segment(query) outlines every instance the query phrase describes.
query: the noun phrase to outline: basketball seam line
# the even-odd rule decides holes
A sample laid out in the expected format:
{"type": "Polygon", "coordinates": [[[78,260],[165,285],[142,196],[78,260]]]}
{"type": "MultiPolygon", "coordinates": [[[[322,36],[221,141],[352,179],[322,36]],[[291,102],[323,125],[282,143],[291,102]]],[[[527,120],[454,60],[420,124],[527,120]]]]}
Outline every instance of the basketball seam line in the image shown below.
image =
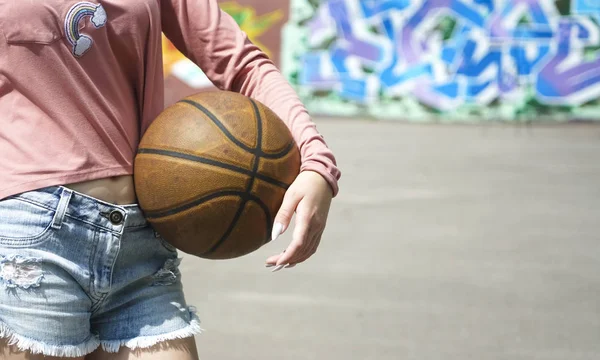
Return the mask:
{"type": "MultiPolygon", "coordinates": [[[[257,121],[257,148],[260,153],[256,155],[256,160],[255,165],[253,169],[253,174],[248,186],[247,191],[248,196],[252,195],[251,191],[256,179],[258,172],[259,165],[262,157],[266,155],[262,150],[263,140],[263,120],[257,105],[255,101],[249,98],[249,100],[253,107],[257,121]]],[[[264,208],[266,221],[266,238],[262,245],[270,241],[269,237],[271,233],[272,215],[268,208],[264,208]]]]}
{"type": "MultiPolygon", "coordinates": [[[[250,101],[254,109],[255,115],[256,120],[257,118],[257,150],[262,152],[262,144],[263,128],[262,119],[259,111],[256,105],[252,99],[250,101]]],[[[249,196],[251,194],[251,190],[256,178],[258,172],[258,168],[260,164],[261,156],[259,155],[255,155],[252,173],[247,186],[246,192],[249,196]]]]}
{"type": "MultiPolygon", "coordinates": [[[[245,193],[242,191],[230,190],[213,193],[208,195],[191,202],[187,203],[176,208],[162,211],[146,211],[145,216],[149,219],[156,219],[176,214],[183,211],[190,209],[199,205],[203,203],[220,197],[231,196],[238,196],[242,197],[245,193]]],[[[268,210],[268,208],[264,202],[259,198],[253,195],[251,195],[249,200],[255,202],[264,209],[268,210]]]]}
{"type": "MultiPolygon", "coordinates": [[[[252,175],[252,171],[240,167],[215,160],[195,155],[183,153],[177,151],[149,148],[140,148],[138,151],[139,154],[147,154],[174,157],[213,166],[240,173],[244,175],[252,175]]],[[[257,172],[256,177],[261,180],[285,189],[289,188],[289,185],[283,182],[264,175],[257,172]]]]}
{"type": "Polygon", "coordinates": [[[255,154],[256,149],[254,149],[246,145],[234,137],[218,118],[202,105],[190,100],[185,99],[180,101],[181,102],[186,103],[195,107],[206,115],[223,133],[227,138],[239,147],[246,151],[251,152],[249,153],[255,154]]]}
{"type": "Polygon", "coordinates": [[[176,214],[180,212],[185,211],[201,204],[210,200],[221,197],[239,195],[243,194],[243,191],[231,190],[227,190],[209,194],[196,200],[186,203],[178,207],[172,209],[161,211],[146,211],[146,217],[150,219],[156,219],[176,214]]]}
{"type": "MultiPolygon", "coordinates": [[[[191,105],[195,107],[206,115],[223,133],[227,138],[239,147],[248,152],[254,155],[259,155],[264,158],[271,159],[277,159],[282,157],[288,154],[295,145],[295,141],[291,141],[284,149],[277,153],[273,154],[266,153],[260,148],[252,148],[246,145],[237,139],[229,131],[221,121],[211,112],[206,108],[200,104],[191,100],[184,99],[184,100],[179,101],[191,105]]],[[[254,106],[256,106],[253,100],[251,98],[250,100],[254,106]]]]}
{"type": "MultiPolygon", "coordinates": [[[[258,154],[255,155],[255,162],[252,176],[249,182],[247,189],[247,193],[248,197],[253,194],[251,192],[253,186],[256,181],[256,176],[258,173],[258,169],[262,158],[265,154],[262,149],[263,141],[263,120],[257,105],[255,101],[250,98],[248,98],[254,110],[255,116],[257,120],[257,146],[258,154]]],[[[265,212],[266,224],[266,229],[267,239],[262,243],[265,244],[269,239],[269,235],[271,232],[271,228],[270,228],[272,221],[270,212],[267,207],[265,212]]]]}
{"type": "MultiPolygon", "coordinates": [[[[256,148],[257,151],[252,154],[254,154],[253,165],[253,169],[247,184],[245,192],[242,197],[242,201],[229,226],[220,239],[206,252],[201,255],[207,255],[215,251],[226,241],[233,231],[239,220],[246,206],[251,195],[251,190],[253,186],[261,159],[260,155],[262,146],[262,119],[255,103],[250,98],[250,101],[253,107],[255,116],[257,129],[256,148]]],[[[267,219],[267,224],[271,224],[270,215],[271,214],[267,213],[265,215],[267,219]]],[[[269,225],[267,225],[267,234],[269,233],[268,229],[269,225]]]]}

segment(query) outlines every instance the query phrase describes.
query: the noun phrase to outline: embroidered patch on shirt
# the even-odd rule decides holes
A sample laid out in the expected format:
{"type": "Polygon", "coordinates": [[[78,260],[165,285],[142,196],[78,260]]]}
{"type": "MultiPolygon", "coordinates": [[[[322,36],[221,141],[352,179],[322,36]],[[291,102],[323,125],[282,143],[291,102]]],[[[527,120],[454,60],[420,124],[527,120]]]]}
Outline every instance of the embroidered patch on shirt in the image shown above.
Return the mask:
{"type": "Polygon", "coordinates": [[[100,28],[106,25],[107,19],[106,13],[102,5],[88,2],[79,2],[70,9],[65,20],[65,33],[68,40],[73,46],[72,52],[75,57],[81,57],[91,48],[93,41],[90,36],[80,33],[79,30],[81,21],[85,21],[86,18],[91,17],[91,22],[95,28],[100,28]]]}

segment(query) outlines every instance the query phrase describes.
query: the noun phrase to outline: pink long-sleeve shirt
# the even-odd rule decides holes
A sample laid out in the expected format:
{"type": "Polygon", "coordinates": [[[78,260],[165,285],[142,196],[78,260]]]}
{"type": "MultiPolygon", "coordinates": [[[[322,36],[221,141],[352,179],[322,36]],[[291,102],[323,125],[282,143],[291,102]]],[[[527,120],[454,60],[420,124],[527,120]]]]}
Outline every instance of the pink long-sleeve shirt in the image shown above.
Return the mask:
{"type": "Polygon", "coordinates": [[[239,92],[258,100],[274,110],[288,125],[300,149],[303,169],[321,173],[337,194],[340,174],[334,157],[294,91],[269,59],[250,42],[231,17],[219,9],[216,0],[102,0],[84,1],[46,0],[42,1],[0,0],[0,199],[15,194],[47,186],[72,183],[106,177],[132,174],[134,159],[140,137],[164,107],[161,31],[189,58],[200,66],[218,88],[239,92]]]}

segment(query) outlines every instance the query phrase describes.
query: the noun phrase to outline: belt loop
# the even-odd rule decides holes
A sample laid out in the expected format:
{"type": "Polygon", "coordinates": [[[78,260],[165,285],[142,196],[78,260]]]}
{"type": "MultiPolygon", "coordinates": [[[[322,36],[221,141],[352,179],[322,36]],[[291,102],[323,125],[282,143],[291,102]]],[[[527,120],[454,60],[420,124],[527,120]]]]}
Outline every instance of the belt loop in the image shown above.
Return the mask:
{"type": "Polygon", "coordinates": [[[62,225],[67,209],[69,203],[72,195],[72,190],[63,187],[61,196],[54,217],[52,225],[52,229],[60,229],[62,225]]]}

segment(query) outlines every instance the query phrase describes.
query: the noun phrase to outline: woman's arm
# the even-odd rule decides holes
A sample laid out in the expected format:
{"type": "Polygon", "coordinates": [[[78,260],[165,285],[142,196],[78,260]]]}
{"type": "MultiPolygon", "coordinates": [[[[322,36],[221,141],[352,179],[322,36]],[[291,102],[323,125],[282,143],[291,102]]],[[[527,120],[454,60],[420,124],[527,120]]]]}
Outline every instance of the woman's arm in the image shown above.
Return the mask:
{"type": "Polygon", "coordinates": [[[293,265],[305,261],[316,251],[325,227],[331,201],[338,191],[338,181],[341,175],[334,156],[317,130],[306,109],[292,88],[272,62],[260,49],[250,42],[246,35],[229,15],[220,10],[216,0],[161,0],[162,22],[163,32],[182,53],[199,66],[218,88],[237,92],[260,101],[271,109],[286,123],[299,147],[302,161],[301,173],[286,192],[282,206],[276,216],[272,235],[273,241],[289,227],[292,216],[296,212],[296,224],[291,242],[284,252],[267,259],[267,265],[275,266],[275,271],[288,264],[293,265]]]}
{"type": "Polygon", "coordinates": [[[234,91],[253,98],[263,103],[276,113],[287,125],[300,149],[302,164],[301,171],[312,170],[323,176],[331,187],[335,197],[338,191],[337,181],[340,177],[340,172],[336,165],[336,161],[296,93],[272,62],[259,48],[252,44],[231,16],[220,10],[216,0],[162,0],[162,22],[163,32],[182,53],[200,67],[211,81],[220,89],[234,91]]]}

